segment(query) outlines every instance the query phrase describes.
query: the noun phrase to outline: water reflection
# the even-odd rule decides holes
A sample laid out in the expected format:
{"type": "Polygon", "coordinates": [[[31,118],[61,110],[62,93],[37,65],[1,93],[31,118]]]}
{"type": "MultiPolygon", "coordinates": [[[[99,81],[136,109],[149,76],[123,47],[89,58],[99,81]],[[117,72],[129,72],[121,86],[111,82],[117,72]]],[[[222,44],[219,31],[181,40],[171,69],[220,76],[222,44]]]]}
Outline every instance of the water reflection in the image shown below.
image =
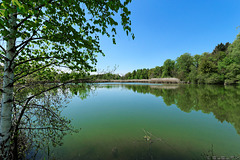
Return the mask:
{"type": "Polygon", "coordinates": [[[49,147],[53,146],[62,145],[62,140],[65,135],[77,131],[71,124],[70,120],[62,115],[62,111],[74,96],[77,95],[82,99],[86,99],[90,92],[90,86],[85,84],[75,85],[64,85],[62,86],[58,84],[34,84],[36,85],[24,86],[16,86],[15,89],[14,101],[13,116],[13,128],[12,134],[14,134],[14,141],[13,146],[15,153],[19,153],[19,157],[23,156],[28,159],[35,159],[33,158],[41,159],[41,157],[50,157],[49,153],[50,151],[49,147]]]}
{"type": "MultiPolygon", "coordinates": [[[[218,121],[231,123],[235,128],[238,134],[240,134],[240,104],[239,99],[240,93],[239,86],[230,86],[226,87],[222,86],[196,85],[164,85],[144,84],[140,85],[134,84],[108,84],[86,85],[78,84],[80,85],[71,85],[53,90],[44,96],[39,96],[37,103],[48,102],[41,100],[51,97],[51,102],[55,102],[56,99],[65,101],[58,101],[60,105],[68,106],[63,110],[68,119],[73,119],[72,123],[75,128],[83,128],[78,134],[66,136],[62,147],[58,148],[52,152],[56,157],[56,159],[84,159],[88,160],[103,159],[182,159],[199,159],[199,155],[208,151],[212,144],[214,144],[214,150],[219,150],[222,156],[227,154],[221,151],[226,151],[229,156],[238,153],[237,147],[239,147],[236,136],[230,137],[232,133],[228,132],[219,135],[215,128],[207,130],[209,126],[217,125],[211,118],[202,116],[212,113],[218,121]],[[200,120],[206,118],[211,119],[205,123],[211,123],[206,128],[206,124],[202,125],[200,120]],[[197,123],[190,121],[197,116],[197,123]],[[193,111],[200,111],[204,113],[200,115],[193,111]],[[229,146],[233,146],[234,150],[232,153],[229,146]],[[181,111],[176,111],[175,104],[181,111]],[[157,103],[163,101],[164,103],[157,103]],[[185,114],[178,114],[180,112],[185,114]]],[[[42,90],[38,88],[32,91],[26,91],[20,99],[26,97],[30,94],[34,94],[42,90]]],[[[43,114],[39,111],[39,115],[43,114]]]]}
{"type": "MultiPolygon", "coordinates": [[[[240,134],[240,86],[232,86],[198,85],[141,85],[137,85],[122,85],[117,87],[123,87],[138,93],[142,93],[144,94],[149,93],[158,97],[162,97],[166,105],[169,106],[174,104],[183,111],[189,113],[194,110],[197,111],[201,111],[204,113],[213,113],[216,119],[217,119],[221,122],[225,121],[232,124],[235,128],[238,134],[240,134]]],[[[105,85],[109,88],[111,86],[105,85]]]]}
{"type": "Polygon", "coordinates": [[[239,134],[239,90],[238,86],[225,87],[221,86],[193,85],[173,85],[135,84],[99,84],[91,88],[96,88],[96,94],[92,94],[86,99],[80,102],[78,97],[74,97],[65,112],[67,116],[73,119],[74,126],[83,128],[79,134],[66,137],[63,148],[58,150],[57,155],[62,159],[70,158],[71,159],[91,160],[100,159],[127,159],[131,160],[136,159],[142,160],[155,159],[205,159],[202,154],[207,155],[209,150],[214,152],[209,155],[230,156],[239,154],[239,137],[232,126],[226,123],[220,123],[225,121],[231,123],[239,134]],[[211,150],[212,143],[215,147],[211,150]]]}

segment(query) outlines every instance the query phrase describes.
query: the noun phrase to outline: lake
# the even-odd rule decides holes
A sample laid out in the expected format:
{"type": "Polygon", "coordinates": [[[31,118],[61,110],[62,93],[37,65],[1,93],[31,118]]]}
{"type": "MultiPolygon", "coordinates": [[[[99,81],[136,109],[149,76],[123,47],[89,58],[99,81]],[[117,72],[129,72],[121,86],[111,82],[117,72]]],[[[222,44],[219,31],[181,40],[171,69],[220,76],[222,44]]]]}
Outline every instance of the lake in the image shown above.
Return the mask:
{"type": "Polygon", "coordinates": [[[240,155],[240,86],[189,85],[176,85],[142,84],[131,83],[121,84],[107,83],[109,84],[99,84],[92,86],[90,91],[84,93],[83,97],[78,90],[71,98],[63,112],[64,116],[72,120],[72,125],[76,128],[81,128],[80,132],[65,136],[63,141],[63,145],[55,148],[52,152],[52,156],[60,159],[103,160],[129,160],[133,160],[174,159],[178,160],[197,159],[206,159],[213,156],[219,157],[224,156],[229,158],[240,155]]]}

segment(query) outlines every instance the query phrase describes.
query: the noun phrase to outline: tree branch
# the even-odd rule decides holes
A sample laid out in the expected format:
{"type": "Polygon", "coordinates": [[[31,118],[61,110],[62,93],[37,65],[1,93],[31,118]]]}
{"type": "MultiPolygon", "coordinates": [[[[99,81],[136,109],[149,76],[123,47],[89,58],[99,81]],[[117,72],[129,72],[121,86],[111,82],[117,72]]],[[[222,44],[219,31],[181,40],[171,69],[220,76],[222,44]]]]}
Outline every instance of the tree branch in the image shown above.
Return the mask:
{"type": "Polygon", "coordinates": [[[27,40],[23,42],[17,46],[16,45],[16,50],[19,46],[20,47],[16,53],[16,56],[15,57],[21,52],[30,41],[40,39],[43,37],[35,38],[33,38],[37,33],[39,29],[41,26],[39,26],[35,31],[34,29],[32,36],[27,40]]]}
{"type": "Polygon", "coordinates": [[[44,93],[54,89],[57,88],[58,88],[68,83],[71,83],[72,81],[71,79],[71,81],[60,84],[53,87],[49,88],[34,95],[29,97],[29,98],[26,99],[29,100],[30,100],[44,93]]]}
{"type": "Polygon", "coordinates": [[[16,64],[15,64],[14,68],[20,65],[31,61],[43,59],[50,59],[55,57],[37,57],[35,58],[29,59],[25,61],[20,62],[16,64]]]}
{"type": "Polygon", "coordinates": [[[5,59],[6,61],[9,61],[9,59],[7,58],[4,55],[0,54],[0,57],[3,58],[3,59],[0,59],[0,61],[4,62],[5,59]],[[3,59],[4,59],[4,60],[3,59]]]}
{"type": "Polygon", "coordinates": [[[58,115],[50,109],[47,108],[42,105],[35,104],[31,104],[29,105],[34,105],[27,108],[36,108],[42,107],[40,108],[43,109],[53,114],[51,115],[55,115],[53,116],[55,117],[61,121],[62,122],[58,115]],[[34,106],[35,106],[36,107],[34,107],[34,106]]]}
{"type": "MultiPolygon", "coordinates": [[[[22,21],[17,24],[16,28],[20,27],[25,21],[32,17],[32,15],[29,15],[22,20],[22,21]]],[[[54,0],[49,0],[49,1],[44,4],[43,4],[34,8],[33,10],[37,10],[40,9],[45,6],[45,4],[48,4],[52,2],[54,0]]]]}
{"type": "Polygon", "coordinates": [[[10,67],[12,65],[14,60],[18,55],[25,47],[28,43],[29,42],[31,41],[37,32],[41,26],[39,26],[39,28],[38,28],[35,30],[34,30],[32,35],[29,39],[24,42],[23,42],[17,47],[21,46],[21,48],[17,51],[16,49],[16,54],[15,54],[10,62],[10,67]]]}
{"type": "MultiPolygon", "coordinates": [[[[32,99],[44,93],[54,89],[57,88],[58,88],[68,83],[70,83],[73,81],[68,81],[70,82],[63,83],[47,89],[36,94],[31,96],[28,98],[22,101],[22,102],[26,101],[24,105],[23,104],[23,108],[20,113],[18,120],[16,124],[17,128],[19,129],[18,127],[20,124],[22,118],[26,109],[27,109],[27,106],[32,99]]],[[[21,103],[20,101],[19,103],[21,103]]]]}
{"type": "Polygon", "coordinates": [[[6,54],[6,51],[2,45],[0,45],[1,50],[2,49],[5,54],[6,54]]]}
{"type": "Polygon", "coordinates": [[[62,131],[67,131],[69,130],[65,130],[54,127],[41,127],[37,128],[27,127],[25,128],[19,128],[17,129],[22,129],[35,130],[33,129],[39,130],[41,130],[48,129],[46,130],[51,129],[62,131]]]}
{"type": "MultiPolygon", "coordinates": [[[[23,47],[21,47],[18,52],[18,53],[22,51],[22,48],[24,48],[28,43],[29,42],[33,40],[40,40],[44,38],[42,37],[34,38],[32,37],[36,35],[33,34],[29,39],[16,46],[16,49],[25,44],[27,44],[23,47]]],[[[37,31],[39,28],[38,29],[33,32],[37,32],[37,31]]]]}
{"type": "MultiPolygon", "coordinates": [[[[45,66],[37,69],[24,75],[19,77],[20,78],[15,79],[13,83],[22,78],[32,74],[45,68],[58,63],[59,62],[55,62],[48,65],[45,65],[45,66]]],[[[26,71],[21,72],[21,73],[16,75],[16,77],[20,75],[26,71]]]]}
{"type": "Polygon", "coordinates": [[[3,89],[0,89],[0,92],[4,93],[3,89]]]}
{"type": "Polygon", "coordinates": [[[29,87],[29,85],[27,86],[25,85],[21,87],[16,90],[15,94],[19,92],[23,89],[29,87]]]}
{"type": "MultiPolygon", "coordinates": [[[[0,57],[7,61],[10,61],[6,56],[0,53],[0,57]]],[[[0,45],[0,47],[3,51],[6,55],[6,50],[0,45]]]]}
{"type": "Polygon", "coordinates": [[[69,81],[62,83],[58,85],[56,85],[47,89],[40,92],[25,99],[21,101],[18,102],[21,103],[27,100],[28,101],[44,93],[54,89],[57,88],[58,88],[67,84],[70,83],[74,82],[74,80],[69,80],[69,81]]]}
{"type": "Polygon", "coordinates": [[[28,104],[31,106],[28,107],[24,105],[24,106],[22,106],[19,101],[15,101],[18,102],[19,102],[18,106],[19,105],[23,107],[25,106],[26,108],[38,108],[38,110],[40,106],[42,110],[43,109],[49,112],[55,117],[63,123],[63,122],[56,113],[52,111],[52,110],[45,107],[43,106],[45,105],[32,104],[28,104]]]}
{"type": "Polygon", "coordinates": [[[20,123],[26,109],[26,107],[30,101],[32,99],[28,99],[23,107],[23,109],[21,111],[18,119],[15,126],[15,132],[20,128],[18,128],[20,124],[20,123]]]}

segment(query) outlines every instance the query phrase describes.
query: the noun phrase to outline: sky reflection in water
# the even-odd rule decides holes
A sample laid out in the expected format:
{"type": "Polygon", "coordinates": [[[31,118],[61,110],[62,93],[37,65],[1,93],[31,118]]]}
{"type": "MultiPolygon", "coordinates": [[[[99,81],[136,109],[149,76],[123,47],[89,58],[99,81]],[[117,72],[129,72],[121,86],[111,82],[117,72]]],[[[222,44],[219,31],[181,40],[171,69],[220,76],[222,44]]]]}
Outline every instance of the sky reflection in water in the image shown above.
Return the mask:
{"type": "Polygon", "coordinates": [[[65,116],[72,120],[72,124],[77,128],[83,128],[80,132],[76,134],[66,136],[62,147],[58,147],[56,151],[57,157],[61,159],[117,159],[203,159],[202,154],[207,154],[213,145],[214,155],[221,156],[231,156],[240,154],[240,131],[240,116],[239,87],[208,86],[184,85],[176,86],[156,85],[116,84],[99,84],[95,91],[91,92],[87,98],[82,101],[79,96],[74,96],[70,103],[64,112],[65,116]],[[152,140],[147,141],[144,137],[148,131],[152,140]]]}

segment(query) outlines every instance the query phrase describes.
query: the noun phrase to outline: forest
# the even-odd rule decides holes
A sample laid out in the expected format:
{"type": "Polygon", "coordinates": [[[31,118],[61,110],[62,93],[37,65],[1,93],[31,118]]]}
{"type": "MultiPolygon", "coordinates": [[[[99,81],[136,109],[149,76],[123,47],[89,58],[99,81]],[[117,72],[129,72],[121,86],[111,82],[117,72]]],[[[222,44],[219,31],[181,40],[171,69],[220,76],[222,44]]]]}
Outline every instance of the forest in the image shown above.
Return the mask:
{"type": "Polygon", "coordinates": [[[175,60],[168,59],[164,62],[163,66],[156,66],[155,68],[147,69],[146,68],[142,69],[135,70],[126,74],[126,75],[121,78],[126,79],[141,79],[160,78],[173,77],[178,78],[182,81],[194,83],[209,84],[233,84],[240,83],[240,33],[232,44],[228,43],[223,44],[223,43],[218,44],[215,48],[211,53],[205,52],[200,55],[197,54],[193,56],[189,53],[185,53],[183,54],[175,60]]]}
{"type": "MultiPolygon", "coordinates": [[[[124,80],[133,79],[140,79],[163,78],[170,78],[172,77],[180,79],[181,81],[196,84],[240,84],[240,33],[232,44],[228,42],[224,44],[222,43],[218,44],[211,53],[207,52],[202,53],[201,55],[197,54],[192,56],[190,53],[185,53],[183,54],[175,60],[167,59],[162,66],[157,66],[154,68],[146,68],[134,70],[122,76],[115,74],[111,71],[104,73],[93,75],[80,73],[80,77],[89,79],[94,80],[98,79],[113,80],[120,79],[124,80]]],[[[70,74],[78,75],[75,72],[70,74]]]]}

